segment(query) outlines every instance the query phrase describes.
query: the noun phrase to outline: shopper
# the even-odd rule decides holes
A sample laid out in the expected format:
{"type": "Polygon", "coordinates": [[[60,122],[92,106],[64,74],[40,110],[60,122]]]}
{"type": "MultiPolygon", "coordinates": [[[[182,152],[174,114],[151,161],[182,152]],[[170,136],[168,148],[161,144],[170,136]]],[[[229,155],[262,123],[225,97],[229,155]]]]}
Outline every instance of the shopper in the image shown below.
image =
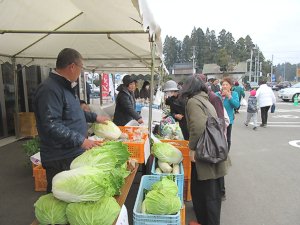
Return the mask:
{"type": "Polygon", "coordinates": [[[220,178],[225,176],[227,173],[227,161],[222,162],[215,164],[199,161],[195,157],[195,151],[198,140],[204,132],[208,115],[207,110],[213,117],[217,117],[217,114],[213,106],[208,99],[207,88],[204,82],[198,77],[192,76],[184,83],[183,87],[182,96],[188,98],[186,109],[186,117],[189,133],[189,139],[190,157],[192,162],[191,183],[191,190],[193,206],[198,223],[202,225],[220,225],[221,201],[221,189],[220,178]]]}
{"type": "MultiPolygon", "coordinates": [[[[242,97],[246,97],[245,96],[244,88],[240,86],[238,81],[237,80],[234,84],[234,87],[231,89],[236,92],[237,92],[239,101],[239,105],[241,102],[242,97]]],[[[240,106],[234,110],[236,112],[234,113],[239,113],[240,106]]]]}
{"type": "Polygon", "coordinates": [[[87,122],[91,122],[106,123],[107,117],[102,116],[98,116],[94,113],[83,111],[80,107],[79,99],[76,97],[74,89],[75,82],[80,75],[83,66],[82,57],[80,53],[73,49],[65,48],[58,55],[56,63],[56,69],[51,71],[49,76],[36,90],[34,101],[34,109],[37,128],[40,140],[40,151],[42,164],[46,171],[47,183],[47,193],[51,192],[52,186],[52,178],[58,173],[65,170],[69,170],[72,160],[90,148],[97,146],[97,142],[87,139],[87,122]]]}
{"type": "Polygon", "coordinates": [[[250,95],[248,99],[247,114],[246,122],[244,123],[247,127],[252,118],[253,120],[254,125],[253,130],[257,130],[257,111],[258,113],[257,106],[257,99],[255,95],[256,95],[256,91],[255,89],[250,91],[250,95]]]}
{"type": "Polygon", "coordinates": [[[135,111],[135,100],[134,96],[135,84],[135,79],[131,76],[126,74],[123,78],[123,84],[120,85],[117,89],[119,92],[116,99],[116,104],[113,121],[117,126],[125,126],[128,122],[132,120],[136,120],[139,124],[143,123],[143,120],[139,113],[135,111]]]}
{"type": "Polygon", "coordinates": [[[261,127],[266,128],[267,126],[268,116],[268,112],[271,106],[276,103],[276,99],[273,91],[266,83],[267,81],[268,80],[263,78],[260,82],[260,84],[261,84],[256,93],[257,101],[258,101],[261,112],[261,127]]]}
{"type": "Polygon", "coordinates": [[[149,100],[150,98],[150,83],[148,81],[144,81],[143,85],[139,93],[139,97],[145,99],[145,100],[149,100]]]}

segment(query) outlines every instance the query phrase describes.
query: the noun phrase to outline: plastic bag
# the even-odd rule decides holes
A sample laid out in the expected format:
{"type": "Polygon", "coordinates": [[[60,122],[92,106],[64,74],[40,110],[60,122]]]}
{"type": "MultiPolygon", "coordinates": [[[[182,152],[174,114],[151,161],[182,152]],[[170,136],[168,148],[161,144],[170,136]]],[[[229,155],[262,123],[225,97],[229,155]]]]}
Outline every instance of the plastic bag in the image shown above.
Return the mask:
{"type": "Polygon", "coordinates": [[[240,104],[242,106],[247,106],[247,102],[245,98],[242,98],[240,104]]]}

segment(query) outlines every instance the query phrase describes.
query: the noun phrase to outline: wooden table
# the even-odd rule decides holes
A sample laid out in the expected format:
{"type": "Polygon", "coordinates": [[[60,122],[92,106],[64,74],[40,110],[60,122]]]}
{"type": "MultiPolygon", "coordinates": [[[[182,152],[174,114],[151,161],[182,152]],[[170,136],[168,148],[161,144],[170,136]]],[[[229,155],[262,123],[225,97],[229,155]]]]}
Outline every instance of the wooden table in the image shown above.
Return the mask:
{"type": "MultiPolygon", "coordinates": [[[[121,195],[115,196],[116,200],[120,206],[121,208],[123,204],[124,204],[130,189],[136,174],[139,166],[140,165],[136,163],[135,168],[134,168],[129,176],[125,178],[125,183],[122,187],[120,191],[121,195]]],[[[39,223],[37,219],[36,219],[30,224],[33,225],[39,225],[39,223]]],[[[116,222],[115,220],[114,225],[116,222]]]]}

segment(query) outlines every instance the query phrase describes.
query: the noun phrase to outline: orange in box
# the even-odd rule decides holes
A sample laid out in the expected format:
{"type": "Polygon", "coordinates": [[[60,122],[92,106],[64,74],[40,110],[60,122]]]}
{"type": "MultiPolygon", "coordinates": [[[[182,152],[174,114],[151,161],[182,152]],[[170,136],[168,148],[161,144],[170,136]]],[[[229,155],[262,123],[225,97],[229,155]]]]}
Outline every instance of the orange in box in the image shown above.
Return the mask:
{"type": "Polygon", "coordinates": [[[39,165],[35,167],[34,166],[33,171],[35,182],[35,191],[46,191],[47,189],[46,170],[40,165],[39,165]]]}

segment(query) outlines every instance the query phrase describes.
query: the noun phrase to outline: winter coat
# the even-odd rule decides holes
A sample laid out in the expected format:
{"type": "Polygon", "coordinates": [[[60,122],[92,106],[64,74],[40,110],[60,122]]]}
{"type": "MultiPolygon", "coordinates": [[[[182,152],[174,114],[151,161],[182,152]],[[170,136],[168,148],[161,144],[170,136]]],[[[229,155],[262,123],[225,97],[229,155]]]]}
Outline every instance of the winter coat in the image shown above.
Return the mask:
{"type": "Polygon", "coordinates": [[[231,99],[229,99],[226,97],[222,97],[221,93],[220,92],[216,93],[223,101],[224,108],[225,108],[230,119],[230,124],[233,124],[234,120],[234,109],[237,109],[240,105],[238,96],[237,92],[233,91],[231,93],[231,99]]]}
{"type": "Polygon", "coordinates": [[[135,110],[135,99],[133,95],[124,85],[120,85],[117,89],[119,92],[116,99],[116,104],[114,116],[113,121],[117,126],[122,126],[126,125],[129,121],[134,120],[138,120],[142,117],[135,110]]]}
{"type": "Polygon", "coordinates": [[[142,88],[139,93],[139,97],[141,98],[148,99],[146,98],[150,99],[150,89],[147,90],[146,88],[142,88]]]}
{"type": "Polygon", "coordinates": [[[271,106],[271,105],[275,104],[276,100],[273,90],[266,84],[262,84],[258,89],[256,92],[257,102],[258,100],[259,107],[271,106]]]}
{"type": "Polygon", "coordinates": [[[185,104],[184,102],[179,100],[177,97],[173,96],[166,98],[166,105],[169,105],[170,107],[171,116],[178,122],[185,140],[187,140],[189,139],[189,135],[187,125],[185,113],[185,104]],[[180,114],[184,116],[181,120],[177,120],[175,117],[176,114],[180,114]]]}
{"type": "Polygon", "coordinates": [[[243,89],[241,86],[234,86],[232,90],[236,92],[237,92],[239,100],[241,100],[242,97],[245,97],[244,87],[243,89]]]}
{"type": "MultiPolygon", "coordinates": [[[[217,114],[212,104],[209,102],[207,93],[201,92],[188,100],[186,107],[186,118],[190,136],[189,139],[189,148],[193,151],[195,151],[197,143],[199,139],[204,132],[208,115],[206,113],[205,108],[212,116],[216,118],[217,114]]],[[[227,174],[228,166],[229,166],[227,160],[216,164],[205,162],[197,161],[197,159],[195,163],[198,177],[198,180],[202,180],[215,179],[225,176],[227,174]]]]}
{"type": "Polygon", "coordinates": [[[254,96],[249,96],[248,101],[247,112],[250,113],[256,113],[257,111],[257,98],[254,96]]]}
{"type": "Polygon", "coordinates": [[[53,72],[51,72],[48,78],[44,82],[40,84],[36,91],[34,101],[34,109],[38,133],[41,141],[40,146],[41,161],[44,162],[71,158],[75,157],[83,153],[84,151],[81,147],[82,144],[87,135],[87,122],[95,122],[97,115],[94,113],[83,111],[80,106],[79,100],[75,95],[74,88],[71,88],[71,82],[59,75],[53,72]]]}

